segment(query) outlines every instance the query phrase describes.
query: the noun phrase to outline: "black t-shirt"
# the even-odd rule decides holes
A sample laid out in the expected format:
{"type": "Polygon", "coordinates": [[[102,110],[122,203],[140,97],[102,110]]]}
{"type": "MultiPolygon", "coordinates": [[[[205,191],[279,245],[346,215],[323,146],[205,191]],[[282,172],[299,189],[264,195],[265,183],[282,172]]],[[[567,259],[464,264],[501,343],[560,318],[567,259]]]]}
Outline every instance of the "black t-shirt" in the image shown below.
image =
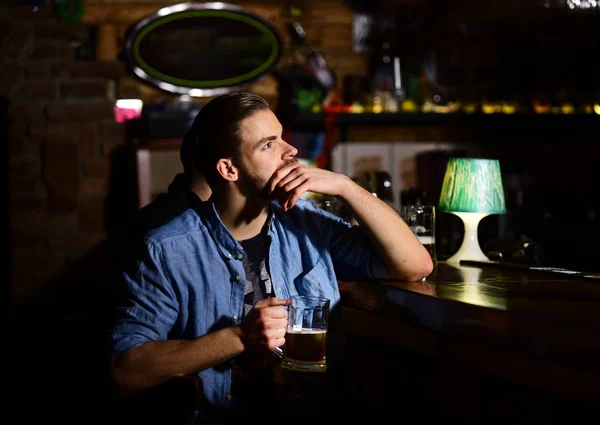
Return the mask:
{"type": "Polygon", "coordinates": [[[247,256],[244,262],[244,266],[246,274],[246,283],[244,295],[244,307],[243,316],[245,317],[251,309],[255,303],[262,299],[274,296],[271,280],[267,266],[267,238],[266,233],[262,232],[254,237],[240,242],[247,256]]]}
{"type": "MultiPolygon", "coordinates": [[[[273,367],[279,361],[275,355],[257,354],[250,352],[246,352],[233,360],[232,377],[232,393],[241,403],[240,407],[250,408],[254,406],[260,409],[263,402],[268,402],[274,398],[275,386],[273,380],[273,367]]],[[[243,312],[244,317],[248,314],[257,301],[274,296],[273,288],[268,268],[268,238],[265,227],[261,233],[254,237],[240,242],[246,254],[244,265],[246,277],[243,312]]]]}

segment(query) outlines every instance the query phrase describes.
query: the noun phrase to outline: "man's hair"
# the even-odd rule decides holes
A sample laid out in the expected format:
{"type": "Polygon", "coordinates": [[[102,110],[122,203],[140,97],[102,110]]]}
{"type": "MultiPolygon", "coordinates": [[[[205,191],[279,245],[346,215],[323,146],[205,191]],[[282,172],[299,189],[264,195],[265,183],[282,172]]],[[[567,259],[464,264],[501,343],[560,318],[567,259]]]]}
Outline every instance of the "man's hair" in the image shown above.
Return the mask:
{"type": "Polygon", "coordinates": [[[196,134],[196,129],[192,126],[188,130],[184,136],[182,141],[180,145],[180,160],[185,174],[190,180],[194,174],[196,151],[197,147],[196,134]]]}
{"type": "Polygon", "coordinates": [[[184,159],[183,155],[193,155],[193,162],[198,171],[203,175],[211,186],[219,180],[215,165],[220,158],[229,158],[238,159],[240,155],[241,135],[240,122],[259,111],[269,110],[269,105],[266,100],[256,94],[242,93],[230,93],[213,98],[203,106],[196,117],[182,144],[182,150],[186,139],[195,141],[193,149],[188,149],[185,153],[181,151],[183,165],[189,162],[188,158],[184,159]]]}

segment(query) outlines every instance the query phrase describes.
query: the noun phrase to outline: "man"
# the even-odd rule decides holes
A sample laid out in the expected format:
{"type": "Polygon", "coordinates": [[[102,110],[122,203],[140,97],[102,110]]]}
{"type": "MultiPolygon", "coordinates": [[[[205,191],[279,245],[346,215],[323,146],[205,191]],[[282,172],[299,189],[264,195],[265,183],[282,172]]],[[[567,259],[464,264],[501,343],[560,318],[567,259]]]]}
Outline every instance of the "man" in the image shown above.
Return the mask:
{"type": "Polygon", "coordinates": [[[282,139],[282,127],[264,99],[253,94],[233,93],[214,98],[203,107],[193,125],[198,129],[196,165],[213,190],[212,197],[148,234],[136,262],[123,274],[131,294],[114,329],[111,373],[122,394],[129,394],[158,385],[178,375],[199,374],[203,380],[206,405],[198,413],[199,421],[231,412],[249,413],[248,409],[275,409],[273,393],[268,384],[273,357],[272,351],[285,343],[286,306],[290,297],[297,294],[322,296],[330,299],[332,311],[339,307],[340,295],[337,281],[376,278],[420,279],[431,273],[433,265],[427,252],[395,211],[344,175],[298,163],[295,157],[297,150],[282,139]],[[300,198],[302,194],[310,191],[339,197],[354,215],[359,225],[354,226],[300,198]]]}

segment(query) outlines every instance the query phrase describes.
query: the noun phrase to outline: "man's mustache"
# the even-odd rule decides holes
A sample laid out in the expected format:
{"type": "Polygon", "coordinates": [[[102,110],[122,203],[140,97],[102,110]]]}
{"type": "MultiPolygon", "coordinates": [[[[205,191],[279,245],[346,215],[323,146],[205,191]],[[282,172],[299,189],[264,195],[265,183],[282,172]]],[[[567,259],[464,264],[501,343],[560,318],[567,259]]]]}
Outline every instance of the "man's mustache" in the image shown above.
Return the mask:
{"type": "Polygon", "coordinates": [[[276,171],[280,170],[290,165],[295,164],[299,161],[295,158],[293,158],[288,160],[278,167],[276,171]]]}

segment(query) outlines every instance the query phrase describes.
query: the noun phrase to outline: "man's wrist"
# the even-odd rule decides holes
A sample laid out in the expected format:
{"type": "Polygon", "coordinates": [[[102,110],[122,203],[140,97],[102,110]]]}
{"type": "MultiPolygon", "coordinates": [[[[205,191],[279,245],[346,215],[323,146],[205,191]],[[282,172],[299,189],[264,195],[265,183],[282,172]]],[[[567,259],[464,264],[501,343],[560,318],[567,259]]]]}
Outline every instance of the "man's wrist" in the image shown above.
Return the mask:
{"type": "Polygon", "coordinates": [[[239,325],[228,328],[226,328],[226,332],[230,334],[233,347],[236,352],[241,353],[245,350],[244,333],[242,327],[239,325]]]}
{"type": "Polygon", "coordinates": [[[341,181],[339,188],[338,194],[336,195],[339,199],[343,201],[348,199],[348,195],[350,195],[357,185],[351,178],[345,175],[340,175],[342,176],[341,181]]]}

